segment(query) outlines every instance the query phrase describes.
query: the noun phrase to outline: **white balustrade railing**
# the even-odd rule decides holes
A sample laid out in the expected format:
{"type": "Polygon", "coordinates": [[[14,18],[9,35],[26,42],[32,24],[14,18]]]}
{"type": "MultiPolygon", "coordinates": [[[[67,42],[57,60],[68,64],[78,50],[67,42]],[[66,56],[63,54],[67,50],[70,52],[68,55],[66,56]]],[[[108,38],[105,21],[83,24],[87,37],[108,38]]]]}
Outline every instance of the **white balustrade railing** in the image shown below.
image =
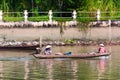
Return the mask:
{"type": "MultiPolygon", "coordinates": [[[[41,14],[49,15],[48,16],[48,21],[51,22],[53,21],[53,17],[56,18],[72,18],[74,22],[75,21],[76,21],[77,18],[81,18],[81,19],[85,18],[89,18],[92,19],[93,18],[97,20],[98,21],[100,21],[102,17],[103,18],[112,18],[109,16],[101,16],[101,14],[112,13],[110,12],[101,12],[99,8],[96,12],[94,11],[95,12],[82,11],[78,11],[78,12],[75,10],[74,10],[71,12],[54,12],[51,10],[50,10],[47,12],[38,12],[39,16],[41,16],[41,14]],[[62,14],[62,16],[58,17],[56,17],[56,13],[58,16],[58,14],[62,14]],[[64,14],[67,14],[67,16],[64,16],[64,14]],[[68,15],[70,14],[73,16],[68,15]],[[91,15],[93,16],[88,16],[91,15]]],[[[27,22],[28,20],[29,17],[30,19],[30,15],[32,18],[41,18],[39,17],[34,16],[34,14],[37,12],[29,12],[26,10],[25,10],[22,12],[5,12],[1,10],[0,11],[0,22],[2,22],[3,21],[3,17],[6,17],[6,14],[20,14],[20,19],[21,17],[24,18],[24,22],[27,22]],[[32,13],[33,15],[31,15],[32,13]]],[[[115,18],[119,18],[120,16],[119,15],[117,16],[111,16],[115,18]]],[[[120,13],[120,11],[115,11],[113,12],[120,13]]],[[[7,17],[11,17],[9,16],[11,15],[7,16],[7,17]]]]}

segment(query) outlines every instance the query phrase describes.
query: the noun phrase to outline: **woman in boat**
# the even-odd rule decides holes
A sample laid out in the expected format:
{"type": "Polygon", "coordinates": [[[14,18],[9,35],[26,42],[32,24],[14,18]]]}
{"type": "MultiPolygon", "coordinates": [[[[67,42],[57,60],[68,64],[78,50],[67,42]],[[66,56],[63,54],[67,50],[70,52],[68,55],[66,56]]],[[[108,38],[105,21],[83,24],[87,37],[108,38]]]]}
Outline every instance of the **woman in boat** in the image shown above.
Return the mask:
{"type": "Polygon", "coordinates": [[[44,54],[47,55],[51,55],[52,51],[51,47],[52,46],[48,45],[45,47],[44,54]]]}
{"type": "Polygon", "coordinates": [[[106,48],[105,50],[104,44],[100,44],[100,46],[98,50],[98,53],[106,53],[106,48]]]}

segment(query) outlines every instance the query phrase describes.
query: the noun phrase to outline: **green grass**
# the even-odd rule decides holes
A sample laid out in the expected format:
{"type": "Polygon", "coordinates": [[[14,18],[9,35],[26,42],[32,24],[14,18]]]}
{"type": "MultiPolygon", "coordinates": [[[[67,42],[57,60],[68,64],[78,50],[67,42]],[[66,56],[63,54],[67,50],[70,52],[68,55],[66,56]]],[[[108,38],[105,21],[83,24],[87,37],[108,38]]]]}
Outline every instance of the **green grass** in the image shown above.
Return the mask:
{"type": "Polygon", "coordinates": [[[22,17],[5,17],[4,16],[3,21],[8,22],[12,21],[13,22],[25,21],[24,20],[24,18],[22,17]]]}
{"type": "MultiPolygon", "coordinates": [[[[48,21],[49,20],[49,16],[46,15],[44,16],[32,17],[28,17],[28,21],[34,21],[32,22],[41,21],[48,21]]],[[[3,17],[3,21],[8,22],[17,22],[24,21],[24,17],[3,17]]],[[[52,19],[56,21],[61,22],[72,21],[73,20],[72,17],[53,17],[52,19]]],[[[86,22],[95,21],[98,19],[94,18],[87,18],[77,17],[77,19],[75,20],[82,22],[86,22]]],[[[112,17],[114,18],[109,18],[101,17],[100,21],[101,20],[109,20],[107,19],[115,20],[119,20],[120,18],[120,17],[118,18],[112,17]]]]}
{"type": "Polygon", "coordinates": [[[29,16],[28,21],[34,21],[32,22],[38,21],[36,22],[41,21],[48,21],[50,19],[46,18],[36,17],[30,17],[29,16]]]}
{"type": "Polygon", "coordinates": [[[74,20],[71,18],[67,18],[61,17],[63,18],[57,17],[53,17],[53,20],[62,22],[74,20]]]}

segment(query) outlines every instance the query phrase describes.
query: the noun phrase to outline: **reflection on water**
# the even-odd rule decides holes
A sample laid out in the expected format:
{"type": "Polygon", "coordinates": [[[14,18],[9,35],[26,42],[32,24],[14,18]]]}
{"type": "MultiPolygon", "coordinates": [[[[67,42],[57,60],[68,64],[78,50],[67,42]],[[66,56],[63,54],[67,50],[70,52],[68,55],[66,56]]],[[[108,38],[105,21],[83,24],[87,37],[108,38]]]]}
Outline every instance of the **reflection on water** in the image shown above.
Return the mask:
{"type": "Polygon", "coordinates": [[[27,59],[24,63],[24,69],[25,73],[24,76],[24,80],[28,80],[29,75],[28,77],[28,75],[30,71],[29,70],[29,61],[27,59]]]}
{"type": "Polygon", "coordinates": [[[46,76],[44,78],[44,79],[49,80],[54,80],[58,79],[65,80],[71,80],[72,79],[77,80],[77,69],[78,65],[77,67],[77,61],[75,60],[56,60],[48,59],[50,60],[46,59],[48,60],[37,60],[37,65],[42,66],[40,67],[41,69],[40,73],[36,74],[37,75],[41,74],[40,78],[41,77],[44,76],[43,73],[43,71],[45,75],[46,74],[46,76]]]}
{"type": "Polygon", "coordinates": [[[0,62],[0,78],[4,77],[3,76],[3,64],[1,60],[0,62]]]}
{"type": "MultiPolygon", "coordinates": [[[[28,55],[33,51],[0,51],[0,80],[107,80],[119,80],[120,73],[119,69],[120,65],[118,65],[120,60],[119,59],[120,55],[118,53],[120,50],[118,46],[114,46],[111,48],[112,50],[113,48],[111,57],[107,58],[95,59],[46,59],[35,59],[32,55],[28,55]]],[[[71,50],[74,52],[80,52],[80,48],[81,49],[83,48],[65,47],[60,49],[58,48],[55,49],[58,51],[66,51],[71,50]],[[65,48],[65,50],[63,49],[65,48]]],[[[86,48],[86,52],[88,52],[92,49],[94,49],[97,47],[90,46],[86,48]]]]}
{"type": "Polygon", "coordinates": [[[30,57],[0,57],[0,61],[23,61],[31,59],[30,57]]]}
{"type": "Polygon", "coordinates": [[[106,60],[104,59],[102,59],[98,61],[98,66],[99,68],[98,69],[99,73],[104,73],[105,71],[106,60]]]}

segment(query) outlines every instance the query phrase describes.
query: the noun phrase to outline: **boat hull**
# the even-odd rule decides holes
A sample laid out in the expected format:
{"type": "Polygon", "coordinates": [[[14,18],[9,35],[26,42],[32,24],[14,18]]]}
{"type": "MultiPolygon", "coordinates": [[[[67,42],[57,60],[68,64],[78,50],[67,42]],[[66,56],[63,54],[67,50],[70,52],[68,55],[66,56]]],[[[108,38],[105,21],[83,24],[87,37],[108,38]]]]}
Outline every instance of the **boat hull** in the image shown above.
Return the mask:
{"type": "Polygon", "coordinates": [[[35,48],[40,46],[8,46],[1,47],[0,45],[0,50],[6,50],[7,48],[7,50],[11,49],[9,50],[13,49],[17,49],[28,50],[34,50],[37,49],[35,48]]]}
{"type": "Polygon", "coordinates": [[[47,59],[60,58],[78,58],[82,59],[87,58],[92,58],[104,56],[109,56],[111,54],[108,53],[99,54],[101,53],[95,53],[97,54],[78,54],[64,55],[46,55],[34,54],[32,55],[36,58],[43,59],[47,59]]]}

